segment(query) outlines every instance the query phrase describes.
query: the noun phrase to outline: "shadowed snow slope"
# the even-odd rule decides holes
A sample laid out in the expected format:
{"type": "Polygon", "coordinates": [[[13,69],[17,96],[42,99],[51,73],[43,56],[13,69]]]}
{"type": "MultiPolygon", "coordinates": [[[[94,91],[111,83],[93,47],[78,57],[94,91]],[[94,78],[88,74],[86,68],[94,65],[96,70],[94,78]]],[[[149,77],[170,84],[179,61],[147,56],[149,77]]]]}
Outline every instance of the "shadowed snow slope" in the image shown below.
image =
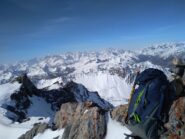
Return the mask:
{"type": "Polygon", "coordinates": [[[28,128],[16,126],[16,123],[15,125],[11,123],[11,119],[10,121],[9,119],[5,117],[5,113],[7,112],[3,107],[2,109],[2,104],[5,103],[9,103],[10,97],[10,95],[20,88],[20,84],[16,83],[10,84],[12,83],[6,83],[8,84],[4,84],[0,86],[0,132],[1,130],[0,134],[0,138],[3,139],[14,139],[18,138],[21,134],[25,133],[25,132],[30,129],[28,128]]]}
{"type": "Polygon", "coordinates": [[[2,107],[2,106],[5,102],[7,105],[10,101],[10,95],[14,93],[14,91],[18,90],[20,88],[21,84],[15,83],[11,84],[13,83],[8,83],[6,84],[0,85],[0,123],[2,123],[6,124],[11,123],[11,121],[5,117],[5,115],[7,111],[7,110],[2,107]]]}

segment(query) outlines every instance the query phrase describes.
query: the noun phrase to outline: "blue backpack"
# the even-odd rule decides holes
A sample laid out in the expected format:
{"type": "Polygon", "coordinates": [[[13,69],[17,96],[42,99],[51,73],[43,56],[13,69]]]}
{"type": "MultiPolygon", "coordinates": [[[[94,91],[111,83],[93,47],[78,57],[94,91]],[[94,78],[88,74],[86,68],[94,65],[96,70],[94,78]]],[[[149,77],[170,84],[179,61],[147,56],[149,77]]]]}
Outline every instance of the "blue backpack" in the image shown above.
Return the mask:
{"type": "Polygon", "coordinates": [[[170,84],[167,78],[163,72],[157,69],[153,69],[151,68],[145,70],[137,76],[135,82],[138,86],[138,87],[134,92],[131,98],[129,105],[127,119],[128,122],[126,126],[132,131],[133,135],[137,136],[143,139],[158,139],[160,134],[164,131],[164,127],[163,126],[166,121],[167,123],[168,117],[168,112],[173,101],[174,97],[173,93],[173,89],[170,84]]]}

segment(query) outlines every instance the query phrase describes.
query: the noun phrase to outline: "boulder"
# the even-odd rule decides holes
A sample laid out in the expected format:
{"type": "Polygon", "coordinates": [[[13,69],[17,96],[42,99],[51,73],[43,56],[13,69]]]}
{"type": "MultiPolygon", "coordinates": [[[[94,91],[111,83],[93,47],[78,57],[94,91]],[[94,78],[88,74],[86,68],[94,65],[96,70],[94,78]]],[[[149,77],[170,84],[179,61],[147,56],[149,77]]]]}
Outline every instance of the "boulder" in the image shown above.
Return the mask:
{"type": "Polygon", "coordinates": [[[89,102],[86,102],[82,103],[68,103],[62,104],[60,111],[56,114],[55,121],[56,126],[59,128],[65,128],[62,138],[63,139],[102,139],[105,137],[106,133],[106,123],[107,113],[103,110],[100,108],[96,106],[93,106],[93,103],[89,102]]]}
{"type": "Polygon", "coordinates": [[[167,132],[164,133],[161,137],[161,139],[185,139],[185,97],[181,97],[179,98],[173,102],[173,103],[170,109],[169,115],[169,119],[168,123],[165,124],[166,129],[167,127],[167,132]]]}
{"type": "Polygon", "coordinates": [[[128,104],[124,104],[126,105],[122,105],[118,106],[112,110],[110,114],[111,114],[111,118],[114,120],[118,121],[119,122],[123,125],[125,125],[125,118],[127,114],[128,106],[128,104]]]}
{"type": "MultiPolygon", "coordinates": [[[[161,135],[160,139],[185,139],[185,97],[181,97],[174,101],[170,109],[169,114],[169,119],[167,123],[165,124],[166,130],[166,132],[161,135]]],[[[126,116],[128,107],[128,105],[122,105],[118,106],[111,111],[111,118],[119,122],[123,125],[125,125],[125,121],[124,120],[126,116]]]]}
{"type": "Polygon", "coordinates": [[[55,125],[58,129],[63,128],[72,123],[73,117],[74,119],[74,114],[76,110],[78,104],[76,103],[74,103],[70,102],[72,103],[67,103],[62,105],[60,109],[60,111],[56,112],[54,121],[55,125]]]}

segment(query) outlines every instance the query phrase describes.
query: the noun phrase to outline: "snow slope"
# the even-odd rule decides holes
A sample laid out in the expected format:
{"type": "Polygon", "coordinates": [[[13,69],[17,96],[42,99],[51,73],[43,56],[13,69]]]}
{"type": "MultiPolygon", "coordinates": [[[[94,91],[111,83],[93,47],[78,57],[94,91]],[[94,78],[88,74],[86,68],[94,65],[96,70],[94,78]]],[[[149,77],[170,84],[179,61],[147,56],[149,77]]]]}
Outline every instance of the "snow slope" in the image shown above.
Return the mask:
{"type": "Polygon", "coordinates": [[[11,122],[7,117],[6,119],[5,113],[6,115],[6,111],[2,106],[5,102],[7,105],[10,101],[10,95],[20,88],[20,84],[16,83],[9,83],[1,85],[0,86],[0,124],[10,124],[11,122]]]}
{"type": "Polygon", "coordinates": [[[116,121],[115,121],[110,118],[110,114],[109,116],[109,119],[107,129],[107,134],[105,138],[106,139],[123,139],[127,136],[124,135],[124,133],[128,134],[132,134],[131,133],[127,128],[122,126],[121,124],[116,121]]]}
{"type": "Polygon", "coordinates": [[[49,129],[47,129],[44,133],[40,134],[39,134],[32,139],[53,139],[57,137],[59,138],[57,139],[61,139],[64,131],[64,129],[60,129],[60,130],[53,131],[49,129]]]}
{"type": "Polygon", "coordinates": [[[11,122],[12,121],[5,117],[6,110],[1,106],[5,103],[9,103],[10,95],[15,91],[19,89],[20,85],[21,84],[15,83],[9,83],[1,85],[0,86],[0,132],[1,130],[0,134],[0,138],[3,139],[15,139],[17,138],[31,128],[19,127],[19,125],[16,125],[16,122],[15,124],[11,122]]]}
{"type": "Polygon", "coordinates": [[[50,109],[50,105],[45,102],[42,98],[34,97],[31,98],[32,104],[30,108],[28,110],[28,115],[30,119],[31,120],[21,123],[16,123],[18,122],[13,123],[11,120],[6,117],[6,114],[7,110],[3,108],[3,104],[10,104],[10,95],[16,91],[17,90],[19,90],[21,84],[20,84],[16,82],[14,83],[9,83],[1,85],[0,86],[0,132],[0,139],[15,139],[17,138],[33,127],[34,123],[38,123],[39,122],[43,123],[44,122],[48,123],[49,122],[51,118],[53,118],[55,113],[50,109]],[[44,119],[39,119],[42,118],[44,119]]]}
{"type": "Polygon", "coordinates": [[[26,132],[26,131],[30,129],[22,128],[12,127],[9,125],[3,125],[1,122],[0,124],[0,132],[1,130],[0,134],[0,138],[3,139],[16,139],[26,132]]]}
{"type": "Polygon", "coordinates": [[[110,102],[114,105],[119,105],[125,103],[126,99],[128,99],[130,94],[131,86],[130,84],[126,83],[126,81],[120,77],[115,75],[115,76],[109,74],[103,73],[100,73],[96,74],[92,74],[86,75],[76,76],[75,82],[83,84],[88,90],[93,91],[97,91],[101,97],[110,102]]]}

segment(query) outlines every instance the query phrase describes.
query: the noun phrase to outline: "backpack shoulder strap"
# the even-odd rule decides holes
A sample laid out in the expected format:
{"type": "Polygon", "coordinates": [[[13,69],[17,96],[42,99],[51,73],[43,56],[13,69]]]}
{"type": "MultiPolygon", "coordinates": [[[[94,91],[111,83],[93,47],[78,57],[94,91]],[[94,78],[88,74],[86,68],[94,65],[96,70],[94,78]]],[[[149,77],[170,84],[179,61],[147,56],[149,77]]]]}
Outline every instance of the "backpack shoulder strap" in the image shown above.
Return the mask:
{"type": "Polygon", "coordinates": [[[141,104],[144,106],[146,102],[146,95],[148,91],[148,87],[150,83],[151,82],[147,83],[147,85],[139,92],[137,93],[139,93],[137,98],[135,102],[133,111],[130,116],[129,118],[134,118],[134,120],[138,123],[142,122],[141,121],[141,118],[140,117],[136,112],[137,109],[140,103],[141,104]]]}

